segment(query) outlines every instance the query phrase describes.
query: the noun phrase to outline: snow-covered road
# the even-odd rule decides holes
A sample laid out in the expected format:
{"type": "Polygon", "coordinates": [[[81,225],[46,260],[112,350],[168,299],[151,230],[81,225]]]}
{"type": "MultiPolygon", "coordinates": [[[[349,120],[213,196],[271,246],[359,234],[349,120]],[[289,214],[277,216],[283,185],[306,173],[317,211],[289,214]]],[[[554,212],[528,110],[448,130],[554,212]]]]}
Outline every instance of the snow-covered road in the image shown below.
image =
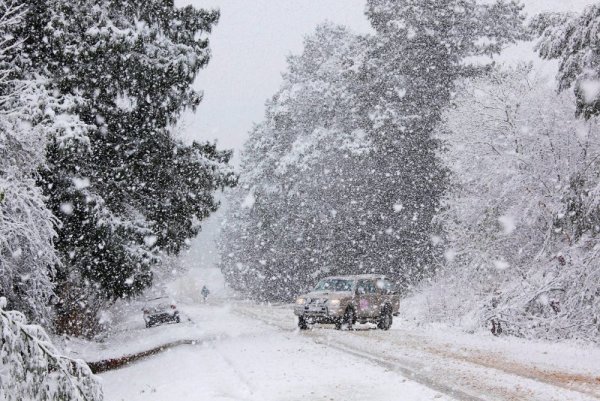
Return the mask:
{"type": "MultiPolygon", "coordinates": [[[[218,336],[194,345],[177,347],[127,367],[102,374],[107,401],[132,401],[139,400],[176,401],[183,400],[190,401],[251,400],[255,401],[312,400],[342,401],[357,400],[451,400],[454,399],[408,379],[379,365],[321,343],[316,342],[295,330],[286,330],[240,314],[237,308],[203,306],[186,309],[192,320],[214,334],[218,329],[223,330],[218,336]]],[[[145,334],[140,330],[139,335],[145,334]]]]}
{"type": "MultiPolygon", "coordinates": [[[[570,344],[525,341],[510,337],[497,338],[490,335],[470,335],[444,328],[437,330],[431,326],[425,330],[410,326],[407,321],[396,321],[391,331],[384,332],[360,325],[353,332],[338,332],[330,329],[314,330],[304,333],[304,337],[371,362],[431,388],[460,400],[571,401],[600,400],[600,348],[570,344]]],[[[235,312],[266,322],[283,330],[293,330],[295,323],[289,307],[267,307],[250,304],[236,304],[235,312]]],[[[404,400],[409,398],[391,398],[404,400]]]]}
{"type": "Polygon", "coordinates": [[[400,327],[399,321],[390,332],[383,332],[364,326],[355,331],[337,331],[327,328],[301,332],[296,330],[294,317],[287,306],[272,307],[240,302],[227,305],[200,305],[183,307],[192,322],[147,329],[133,326],[117,340],[108,341],[101,354],[109,354],[119,347],[131,348],[132,342],[156,345],[183,338],[199,339],[197,344],[176,347],[127,367],[102,374],[107,401],[166,400],[278,400],[516,400],[571,401],[600,400],[600,351],[560,345],[556,346],[466,335],[450,335],[430,330],[426,332],[400,327]],[[110,342],[127,340],[129,346],[110,342]]]}

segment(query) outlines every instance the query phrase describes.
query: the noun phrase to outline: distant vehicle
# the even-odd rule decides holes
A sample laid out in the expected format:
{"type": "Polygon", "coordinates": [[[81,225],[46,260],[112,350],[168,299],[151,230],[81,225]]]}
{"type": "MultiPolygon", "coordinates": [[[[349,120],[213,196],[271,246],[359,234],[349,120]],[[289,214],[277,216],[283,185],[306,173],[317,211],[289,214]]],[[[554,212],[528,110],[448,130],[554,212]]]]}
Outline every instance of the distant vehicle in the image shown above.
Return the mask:
{"type": "Polygon", "coordinates": [[[180,316],[175,303],[168,297],[159,297],[157,298],[149,299],[144,306],[142,310],[146,327],[149,328],[156,324],[171,322],[180,323],[180,316]]]}
{"type": "Polygon", "coordinates": [[[379,329],[387,330],[392,326],[393,316],[397,316],[399,309],[399,294],[391,281],[384,276],[372,274],[368,275],[340,276],[323,278],[312,291],[297,298],[293,313],[298,316],[298,327],[302,330],[307,329],[311,323],[319,323],[334,324],[336,329],[341,330],[344,326],[350,329],[357,321],[361,323],[376,323],[379,329]]]}

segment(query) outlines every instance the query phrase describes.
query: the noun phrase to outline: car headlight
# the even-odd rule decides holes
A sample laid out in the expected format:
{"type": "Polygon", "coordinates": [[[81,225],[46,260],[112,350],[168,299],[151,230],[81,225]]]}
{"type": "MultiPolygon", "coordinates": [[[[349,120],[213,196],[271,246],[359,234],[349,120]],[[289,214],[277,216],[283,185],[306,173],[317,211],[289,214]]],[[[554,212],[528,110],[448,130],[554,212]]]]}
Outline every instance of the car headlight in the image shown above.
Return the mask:
{"type": "Polygon", "coordinates": [[[297,298],[296,303],[296,304],[301,305],[303,305],[304,304],[306,300],[303,298],[297,298]]]}
{"type": "Polygon", "coordinates": [[[329,305],[332,307],[339,307],[340,303],[340,300],[336,299],[329,301],[329,305]]]}

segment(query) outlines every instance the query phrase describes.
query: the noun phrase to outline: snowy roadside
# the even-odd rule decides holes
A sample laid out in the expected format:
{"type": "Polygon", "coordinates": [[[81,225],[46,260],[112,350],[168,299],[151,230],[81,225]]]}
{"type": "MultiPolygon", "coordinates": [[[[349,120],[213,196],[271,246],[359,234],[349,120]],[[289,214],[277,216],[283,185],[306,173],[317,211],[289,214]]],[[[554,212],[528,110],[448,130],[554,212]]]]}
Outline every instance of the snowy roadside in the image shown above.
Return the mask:
{"type": "Polygon", "coordinates": [[[57,342],[61,345],[65,354],[70,357],[82,359],[88,362],[96,362],[104,360],[121,358],[182,341],[195,341],[199,342],[216,339],[223,337],[233,337],[245,334],[234,325],[225,320],[222,325],[216,326],[208,323],[228,314],[229,305],[190,304],[192,305],[179,304],[179,308],[182,316],[182,322],[178,324],[166,324],[149,328],[145,327],[141,311],[130,311],[127,321],[115,329],[102,342],[90,341],[78,338],[59,338],[57,342]]]}
{"type": "Polygon", "coordinates": [[[503,362],[522,365],[540,371],[554,371],[573,376],[589,376],[600,387],[600,347],[590,344],[571,341],[555,342],[539,340],[530,340],[507,336],[494,336],[488,331],[481,331],[471,334],[449,326],[438,324],[419,325],[407,320],[400,320],[393,329],[406,335],[409,333],[424,342],[440,348],[444,348],[458,354],[486,355],[491,358],[495,358],[498,363],[503,362]]]}
{"type": "MultiPolygon", "coordinates": [[[[188,266],[185,274],[174,280],[156,286],[150,289],[142,296],[133,300],[121,300],[102,313],[108,327],[99,339],[91,341],[75,337],[65,337],[57,336],[53,340],[67,356],[82,359],[91,363],[133,355],[161,347],[183,342],[200,342],[220,337],[241,335],[234,326],[229,326],[226,321],[218,327],[206,323],[228,314],[229,305],[221,301],[232,296],[224,288],[220,271],[212,268],[192,269],[188,266]],[[175,302],[181,315],[181,323],[160,325],[147,329],[145,325],[142,310],[147,300],[157,297],[169,297],[175,302]],[[208,304],[203,304],[200,292],[202,284],[206,284],[212,289],[208,304]]],[[[184,263],[190,263],[184,259],[184,263]]]]}

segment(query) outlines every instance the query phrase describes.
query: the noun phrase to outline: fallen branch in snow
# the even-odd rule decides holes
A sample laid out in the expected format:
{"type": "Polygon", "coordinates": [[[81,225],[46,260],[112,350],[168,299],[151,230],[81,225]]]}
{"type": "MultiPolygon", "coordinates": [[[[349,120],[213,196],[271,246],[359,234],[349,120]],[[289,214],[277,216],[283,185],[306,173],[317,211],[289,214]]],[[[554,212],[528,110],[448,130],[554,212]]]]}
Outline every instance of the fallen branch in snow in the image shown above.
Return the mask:
{"type": "Polygon", "coordinates": [[[120,368],[147,357],[152,356],[165,351],[169,349],[184,345],[198,345],[219,340],[223,336],[213,336],[201,339],[183,339],[163,344],[144,351],[116,358],[111,358],[93,362],[87,362],[87,364],[95,375],[96,374],[120,368]]]}

